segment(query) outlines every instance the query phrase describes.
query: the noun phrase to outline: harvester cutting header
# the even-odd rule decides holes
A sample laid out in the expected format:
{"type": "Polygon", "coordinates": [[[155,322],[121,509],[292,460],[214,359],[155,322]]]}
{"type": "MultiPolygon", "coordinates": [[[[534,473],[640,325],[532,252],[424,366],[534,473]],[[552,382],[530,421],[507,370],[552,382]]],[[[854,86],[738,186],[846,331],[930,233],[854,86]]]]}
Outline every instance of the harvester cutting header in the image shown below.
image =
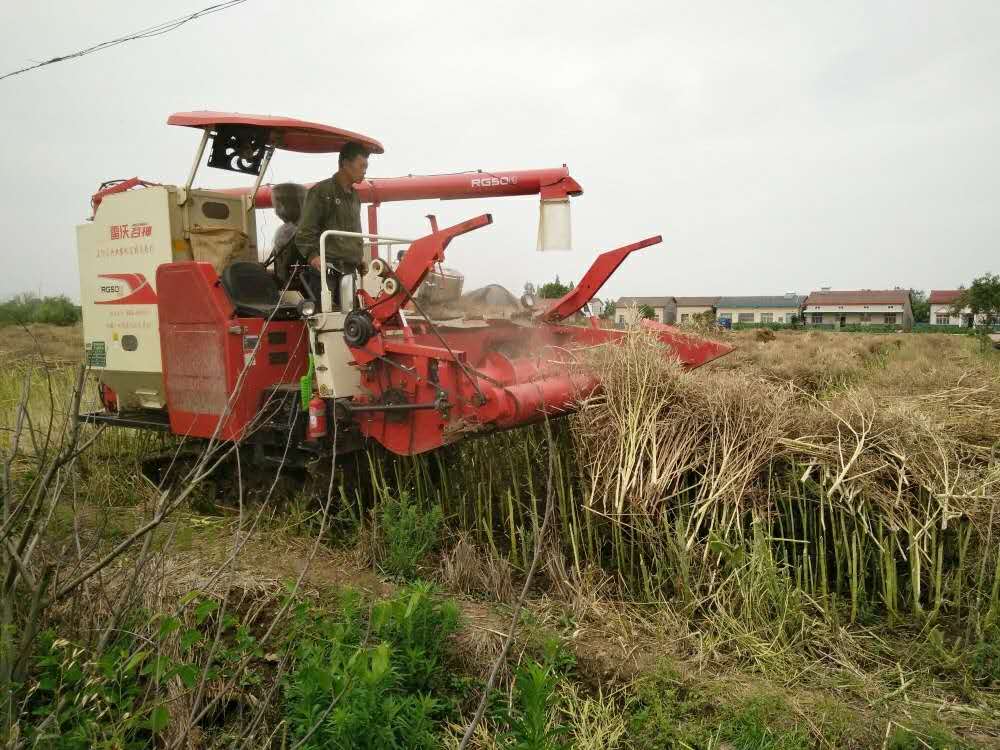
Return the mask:
{"type": "MultiPolygon", "coordinates": [[[[399,455],[430,451],[472,432],[515,427],[572,410],[578,400],[600,388],[598,378],[577,362],[579,349],[613,344],[627,333],[602,328],[587,304],[631,252],[661,242],[655,236],[600,254],[573,291],[543,309],[526,294],[524,314],[514,319],[442,319],[429,304],[446,285],[445,251],[453,239],[491,224],[489,213],[440,229],[432,216],[429,234],[412,240],[379,233],[379,205],[396,201],[540,195],[538,249],[570,248],[569,201],[584,192],[566,168],[363,179],[352,188],[367,208],[367,231],[324,230],[315,251],[318,284],[306,283],[307,268],[298,266],[279,284],[258,245],[254,210],[275,206],[287,223],[278,233],[293,236],[301,205],[277,206],[281,187],[261,184],[275,150],[337,154],[351,142],[376,155],[384,152],[381,143],[361,134],[295,119],[207,112],[172,114],[167,123],[201,129],[201,141],[183,187],[133,179],[103,185],[92,198],[93,218],[77,228],[86,353],[89,365],[98,373],[103,410],[84,417],[99,422],[251,444],[267,456],[293,448],[313,454],[334,448],[349,451],[372,439],[399,455]],[[208,191],[192,186],[207,148],[209,166],[256,176],[252,188],[208,191]],[[362,273],[336,272],[326,250],[328,236],[364,241],[362,273]],[[565,324],[582,312],[586,325],[565,324]]],[[[647,320],[660,340],[688,367],[697,367],[731,349],[647,320]]],[[[285,190],[295,203],[305,190],[285,190]]]]}

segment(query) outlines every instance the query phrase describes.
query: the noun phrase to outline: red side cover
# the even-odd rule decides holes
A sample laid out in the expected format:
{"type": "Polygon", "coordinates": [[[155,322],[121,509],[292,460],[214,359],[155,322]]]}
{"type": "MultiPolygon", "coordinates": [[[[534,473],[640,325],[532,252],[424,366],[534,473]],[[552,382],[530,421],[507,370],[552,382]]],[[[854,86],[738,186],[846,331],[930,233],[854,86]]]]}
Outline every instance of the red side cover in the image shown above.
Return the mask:
{"type": "Polygon", "coordinates": [[[268,388],[281,383],[295,383],[306,372],[308,345],[305,327],[301,321],[267,321],[263,318],[238,318],[211,264],[198,262],[162,264],[157,271],[158,310],[163,370],[171,430],[178,435],[225,440],[241,440],[250,434],[268,388]]]}

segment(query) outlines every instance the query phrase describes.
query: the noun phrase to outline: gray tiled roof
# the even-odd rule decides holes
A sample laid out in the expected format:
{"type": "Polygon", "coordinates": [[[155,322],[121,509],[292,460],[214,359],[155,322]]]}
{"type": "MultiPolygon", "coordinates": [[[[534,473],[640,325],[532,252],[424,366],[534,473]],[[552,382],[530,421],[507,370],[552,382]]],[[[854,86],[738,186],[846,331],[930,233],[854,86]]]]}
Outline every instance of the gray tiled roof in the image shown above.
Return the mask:
{"type": "Polygon", "coordinates": [[[720,298],[718,297],[681,297],[679,296],[674,298],[679,307],[711,307],[716,305],[720,298]]]}
{"type": "Polygon", "coordinates": [[[615,304],[618,306],[623,306],[634,305],[638,306],[647,305],[651,307],[663,307],[674,304],[674,297],[620,297],[615,304]]]}
{"type": "Polygon", "coordinates": [[[800,295],[774,295],[770,296],[722,296],[717,303],[717,308],[784,308],[799,309],[807,297],[800,295]]]}

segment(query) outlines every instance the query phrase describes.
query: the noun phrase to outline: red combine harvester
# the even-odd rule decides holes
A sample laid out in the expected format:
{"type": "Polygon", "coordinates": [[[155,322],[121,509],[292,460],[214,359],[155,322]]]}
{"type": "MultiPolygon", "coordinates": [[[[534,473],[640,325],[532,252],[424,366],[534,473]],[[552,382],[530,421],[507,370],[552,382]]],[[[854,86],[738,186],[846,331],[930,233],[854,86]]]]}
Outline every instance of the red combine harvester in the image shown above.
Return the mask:
{"type": "MultiPolygon", "coordinates": [[[[369,207],[366,251],[370,270],[363,280],[344,276],[337,308],[324,275],[319,299],[309,299],[307,290],[281,289],[259,258],[254,210],[272,206],[273,189],[260,183],[275,149],[329,154],[356,140],[375,154],[384,151],[378,141],[359,134],[294,119],[205,112],[172,114],[167,123],[201,129],[202,139],[184,187],[132,179],[104,185],[92,198],[93,218],[77,228],[87,363],[98,373],[103,410],[83,416],[88,421],[254,445],[265,456],[286,453],[289,447],[309,454],[356,449],[372,439],[398,455],[431,451],[471,433],[519,426],[571,411],[579,400],[601,388],[597,377],[578,364],[580,349],[614,344],[628,333],[602,328],[587,304],[630,253],[662,241],[655,236],[599,254],[576,288],[541,311],[526,294],[526,312],[516,319],[438,320],[419,303],[421,285],[439,269],[451,240],[492,223],[489,213],[440,229],[412,241],[378,234],[378,205],[402,200],[480,198],[538,194],[541,200],[538,249],[569,245],[569,200],[584,192],[566,168],[369,179],[355,186],[369,207]],[[208,166],[257,175],[252,189],[202,190],[191,186],[209,144],[208,166]],[[587,321],[582,326],[564,323],[582,312],[587,321]],[[406,246],[397,263],[390,256],[392,248],[406,246]]],[[[696,367],[727,353],[732,347],[694,337],[661,323],[644,322],[687,367],[696,367]]]]}

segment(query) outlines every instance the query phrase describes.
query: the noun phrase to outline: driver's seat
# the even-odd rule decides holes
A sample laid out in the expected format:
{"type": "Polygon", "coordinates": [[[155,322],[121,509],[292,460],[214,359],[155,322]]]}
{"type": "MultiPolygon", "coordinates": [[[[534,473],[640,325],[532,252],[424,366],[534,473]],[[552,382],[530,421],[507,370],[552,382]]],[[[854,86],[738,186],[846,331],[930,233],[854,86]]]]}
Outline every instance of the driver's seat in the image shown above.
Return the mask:
{"type": "Polygon", "coordinates": [[[267,271],[264,265],[258,262],[246,261],[237,261],[228,265],[223,271],[220,277],[220,283],[234,306],[238,315],[244,317],[261,317],[282,320],[295,319],[299,317],[297,306],[283,303],[281,292],[273,275],[267,271]]]}

